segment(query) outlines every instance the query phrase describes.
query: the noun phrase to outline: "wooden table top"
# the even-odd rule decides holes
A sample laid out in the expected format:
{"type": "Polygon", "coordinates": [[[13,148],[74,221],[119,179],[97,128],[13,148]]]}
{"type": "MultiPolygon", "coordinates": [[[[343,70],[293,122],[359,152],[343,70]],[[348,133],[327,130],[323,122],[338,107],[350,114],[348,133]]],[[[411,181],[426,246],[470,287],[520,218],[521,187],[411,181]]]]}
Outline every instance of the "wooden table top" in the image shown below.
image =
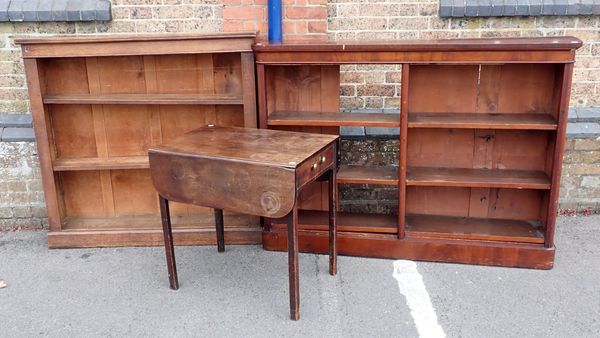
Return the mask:
{"type": "Polygon", "coordinates": [[[330,135],[248,128],[214,126],[200,128],[176,138],[169,142],[151,148],[150,152],[165,152],[203,158],[212,158],[227,159],[240,162],[250,162],[295,169],[304,161],[337,139],[338,135],[330,135]]]}

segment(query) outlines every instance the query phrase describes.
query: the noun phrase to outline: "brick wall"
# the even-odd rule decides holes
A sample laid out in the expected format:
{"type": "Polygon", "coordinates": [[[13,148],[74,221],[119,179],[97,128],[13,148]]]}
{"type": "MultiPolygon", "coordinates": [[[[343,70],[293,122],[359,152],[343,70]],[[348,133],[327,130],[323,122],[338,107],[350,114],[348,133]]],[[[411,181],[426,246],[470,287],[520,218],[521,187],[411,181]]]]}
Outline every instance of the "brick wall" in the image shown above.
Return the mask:
{"type": "Polygon", "coordinates": [[[0,186],[0,229],[38,228],[47,226],[46,212],[41,183],[39,165],[34,142],[0,142],[0,169],[1,173],[0,186]]]}
{"type": "MultiPolygon", "coordinates": [[[[439,18],[438,13],[438,1],[426,0],[422,1],[402,0],[328,0],[328,37],[332,39],[354,40],[385,39],[428,39],[451,38],[504,37],[525,37],[567,35],[575,36],[584,41],[584,46],[577,51],[571,105],[578,107],[600,106],[600,32],[598,16],[568,16],[457,18],[439,18]]],[[[394,67],[358,67],[350,66],[341,70],[350,74],[342,74],[343,89],[342,94],[342,107],[347,109],[368,108],[397,108],[399,104],[398,97],[400,92],[398,86],[392,90],[399,77],[394,67]],[[384,100],[370,97],[372,93],[384,93],[384,100]]]]}
{"type": "MultiPolygon", "coordinates": [[[[573,35],[583,39],[584,45],[577,53],[571,105],[579,107],[600,106],[600,29],[598,16],[509,17],[501,18],[439,18],[437,1],[383,0],[284,0],[284,38],[321,40],[327,38],[347,40],[456,38],[460,37],[573,35]]],[[[12,35],[85,34],[177,33],[259,30],[262,39],[266,33],[266,0],[112,0],[112,21],[27,23],[21,22],[0,22],[0,113],[29,113],[29,104],[19,49],[12,42],[12,35]]],[[[33,143],[22,142],[10,143],[0,142],[2,165],[0,169],[0,226],[27,224],[35,226],[43,224],[42,217],[44,213],[41,187],[33,143]]],[[[341,109],[398,109],[400,70],[395,66],[374,66],[359,65],[342,67],[341,86],[341,109]]],[[[598,206],[600,175],[596,158],[598,149],[581,149],[586,144],[595,144],[593,140],[588,142],[574,140],[567,154],[561,201],[566,207],[581,208],[587,203],[598,206]]],[[[394,191],[374,192],[381,195],[365,195],[366,189],[359,187],[344,187],[342,198],[362,193],[365,201],[377,199],[391,202],[368,208],[385,208],[393,203],[394,191]]],[[[391,149],[387,142],[366,140],[367,149],[391,149]]],[[[372,151],[371,158],[379,161],[378,154],[391,160],[385,151],[372,151]]],[[[353,203],[346,199],[348,207],[353,203]]]]}
{"type": "MultiPolygon", "coordinates": [[[[327,26],[327,0],[282,0],[283,7],[282,18],[282,22],[283,36],[285,40],[322,40],[326,39],[327,26]]],[[[229,31],[252,30],[259,31],[259,39],[265,39],[268,31],[267,16],[267,0],[223,0],[224,4],[224,30],[229,31]]]]}

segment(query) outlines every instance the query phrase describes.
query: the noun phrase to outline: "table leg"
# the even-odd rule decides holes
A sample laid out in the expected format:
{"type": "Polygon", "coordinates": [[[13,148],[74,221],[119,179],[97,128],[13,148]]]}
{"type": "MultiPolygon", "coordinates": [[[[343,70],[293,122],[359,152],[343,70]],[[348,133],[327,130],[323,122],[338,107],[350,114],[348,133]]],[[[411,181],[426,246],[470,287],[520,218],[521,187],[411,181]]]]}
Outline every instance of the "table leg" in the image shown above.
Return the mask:
{"type": "Polygon", "coordinates": [[[328,172],[329,208],[329,269],[330,275],[336,275],[337,271],[337,233],[336,214],[337,214],[335,209],[337,204],[336,202],[337,198],[336,183],[335,184],[336,176],[335,168],[333,168],[328,172]]]}
{"type": "Polygon", "coordinates": [[[164,242],[167,264],[169,280],[171,289],[176,290],[179,288],[178,281],[174,251],[172,231],[168,201],[166,199],[159,195],[160,208],[161,214],[164,242]]]}
{"type": "Polygon", "coordinates": [[[217,242],[218,252],[224,252],[225,250],[224,232],[223,215],[223,210],[221,209],[214,209],[216,228],[217,242]]]}
{"type": "Polygon", "coordinates": [[[299,278],[298,255],[298,232],[297,228],[298,218],[298,210],[297,203],[295,203],[292,210],[288,215],[287,219],[288,231],[288,247],[289,281],[290,309],[290,316],[292,320],[299,320],[300,315],[299,310],[299,278]]]}

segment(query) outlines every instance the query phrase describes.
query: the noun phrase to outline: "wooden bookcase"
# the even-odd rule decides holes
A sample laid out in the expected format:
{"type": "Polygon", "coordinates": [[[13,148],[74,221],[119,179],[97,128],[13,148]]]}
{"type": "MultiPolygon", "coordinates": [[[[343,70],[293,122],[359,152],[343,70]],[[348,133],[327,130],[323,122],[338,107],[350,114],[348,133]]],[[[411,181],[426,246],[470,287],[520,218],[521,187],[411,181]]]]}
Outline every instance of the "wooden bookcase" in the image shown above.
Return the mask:
{"type": "MultiPolygon", "coordinates": [[[[399,164],[390,167],[340,166],[337,183],[397,185],[399,193],[398,215],[339,213],[339,254],[537,268],[546,269],[553,267],[555,249],[553,240],[570,90],[575,50],[581,46],[581,41],[571,37],[423,41],[353,44],[332,43],[271,45],[262,43],[255,44],[258,85],[259,123],[261,128],[287,129],[336,134],[339,126],[400,127],[399,164]],[[345,64],[402,64],[401,114],[359,114],[339,112],[339,66],[345,64]]],[[[303,210],[300,216],[300,248],[309,252],[326,252],[326,209],[323,186],[316,183],[309,193],[301,197],[303,210]]],[[[269,250],[286,250],[285,221],[269,220],[263,233],[263,246],[269,250]]]]}
{"type": "MultiPolygon", "coordinates": [[[[251,48],[255,33],[210,35],[59,37],[17,39],[22,48],[50,225],[48,240],[49,247],[78,247],[134,245],[156,245],[162,243],[158,196],[149,180],[147,148],[171,139],[195,128],[209,124],[256,127],[256,106],[254,58],[251,48]]],[[[174,237],[177,244],[206,244],[215,242],[213,213],[211,209],[173,203],[172,209],[175,231],[174,237]]],[[[260,226],[258,218],[226,213],[225,220],[227,243],[260,243],[260,226]]]]}

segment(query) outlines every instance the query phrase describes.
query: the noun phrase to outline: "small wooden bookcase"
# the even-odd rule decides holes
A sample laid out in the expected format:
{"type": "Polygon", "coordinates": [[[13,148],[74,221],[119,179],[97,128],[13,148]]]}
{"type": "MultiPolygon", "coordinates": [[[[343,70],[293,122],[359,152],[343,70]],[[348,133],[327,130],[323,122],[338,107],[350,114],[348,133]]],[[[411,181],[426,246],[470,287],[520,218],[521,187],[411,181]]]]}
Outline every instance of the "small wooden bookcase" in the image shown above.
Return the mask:
{"type": "MultiPolygon", "coordinates": [[[[210,124],[256,128],[256,107],[254,59],[251,47],[255,37],[254,33],[206,35],[59,37],[17,39],[22,48],[50,225],[48,240],[49,247],[74,247],[140,245],[160,245],[162,237],[158,197],[150,181],[147,151],[150,146],[162,143],[193,129],[210,124]]],[[[215,242],[213,213],[211,209],[172,203],[175,242],[179,244],[206,244],[215,242]]],[[[260,243],[260,224],[258,218],[236,214],[225,214],[225,235],[228,243],[260,243]]]]}
{"type": "MultiPolygon", "coordinates": [[[[403,41],[357,44],[329,43],[255,44],[260,127],[337,134],[339,126],[363,126],[400,127],[399,163],[395,166],[383,167],[340,166],[337,183],[395,185],[399,192],[398,215],[339,213],[338,220],[340,254],[374,257],[398,258],[547,269],[554,265],[554,231],[574,55],[582,41],[572,37],[522,39],[490,39],[427,41],[403,41]],[[339,66],[345,64],[402,64],[402,73],[400,114],[359,114],[339,112],[339,66]]],[[[311,252],[326,252],[326,190],[322,183],[316,183],[301,196],[300,235],[300,250],[311,252]]],[[[263,246],[270,250],[285,250],[286,241],[285,222],[276,219],[267,222],[263,235],[263,246]]]]}

